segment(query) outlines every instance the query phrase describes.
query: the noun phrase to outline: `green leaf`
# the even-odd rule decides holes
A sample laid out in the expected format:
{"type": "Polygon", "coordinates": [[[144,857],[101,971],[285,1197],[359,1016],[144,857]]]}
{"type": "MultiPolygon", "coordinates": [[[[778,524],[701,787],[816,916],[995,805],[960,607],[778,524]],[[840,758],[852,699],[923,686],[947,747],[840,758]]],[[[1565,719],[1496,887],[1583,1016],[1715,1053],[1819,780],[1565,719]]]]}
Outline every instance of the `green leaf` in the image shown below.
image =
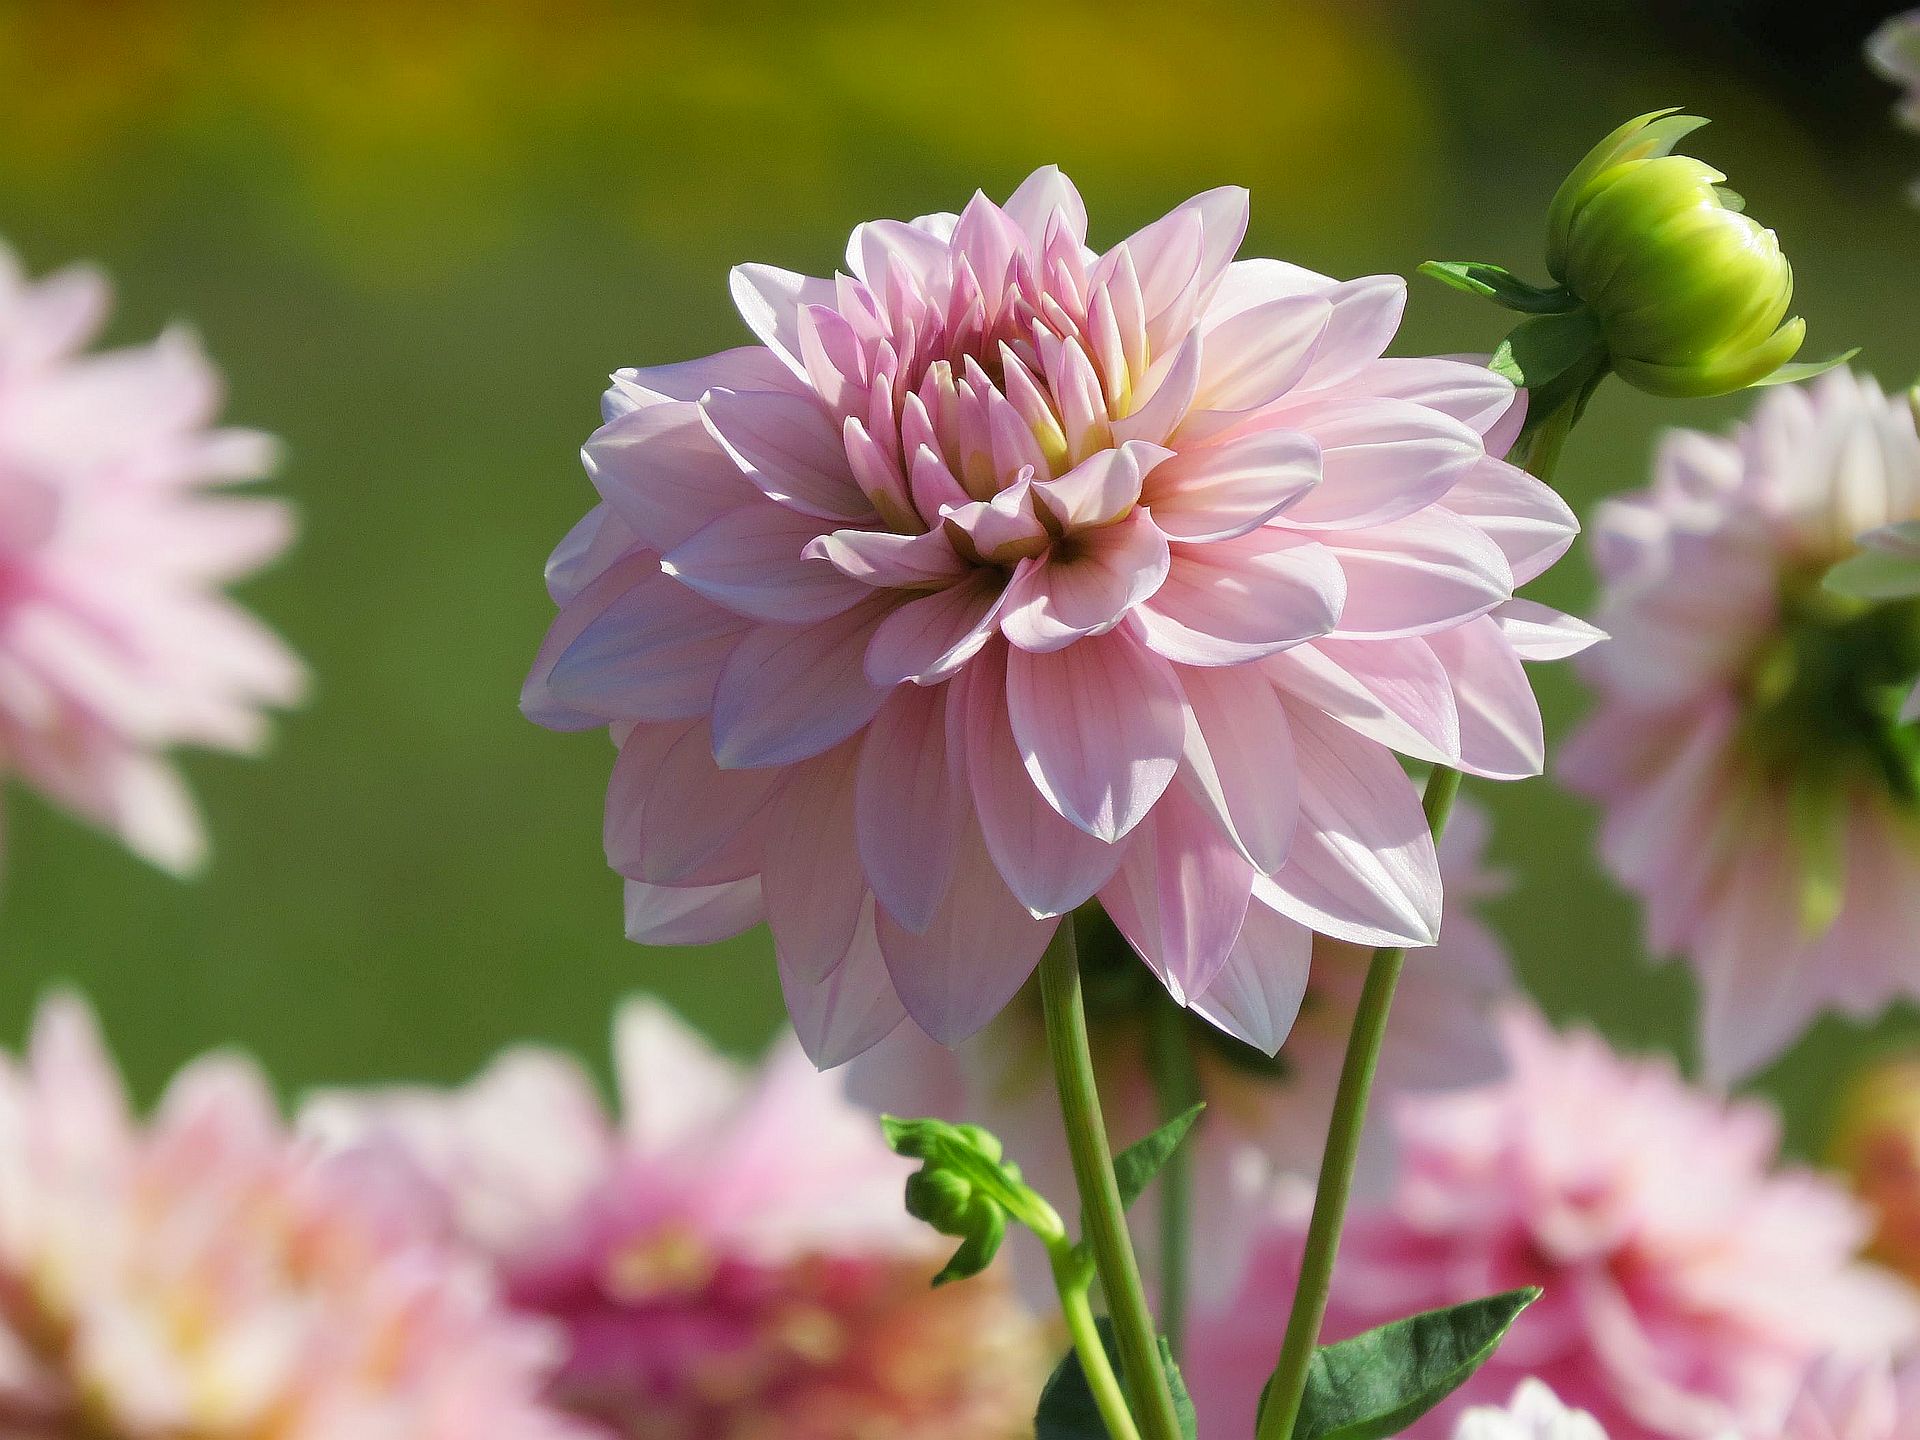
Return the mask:
{"type": "Polygon", "coordinates": [[[1606,362],[1607,352],[1597,324],[1583,309],[1563,314],[1535,316],[1519,324],[1495,352],[1490,367],[1533,392],[1536,404],[1541,393],[1558,384],[1575,386],[1586,372],[1606,362]]]}
{"type": "MultiPolygon", "coordinates": [[[[1101,1417],[1075,1351],[1069,1350],[1048,1380],[1042,1392],[1035,1421],[1036,1440],[1108,1440],[1109,1433],[1101,1417]]],[[[1167,1340],[1160,1336],[1158,1342],[1161,1364],[1167,1376],[1181,1433],[1185,1440],[1197,1440],[1197,1420],[1194,1407],[1167,1340]]],[[[1103,1316],[1096,1322],[1104,1348],[1117,1370],[1119,1364],[1117,1347],[1110,1321],[1103,1316]]]]}
{"type": "Polygon", "coordinates": [[[1381,1440],[1399,1434],[1461,1385],[1490,1357],[1518,1314],[1541,1295],[1537,1288],[1525,1288],[1413,1316],[1315,1351],[1292,1440],[1381,1440]]]}
{"type": "Polygon", "coordinates": [[[1130,1146],[1115,1157],[1114,1168],[1123,1206],[1130,1208],[1185,1138],[1206,1107],[1202,1101],[1168,1121],[1142,1140],[1130,1146]]]}
{"type": "Polygon", "coordinates": [[[963,1242],[933,1282],[937,1286],[976,1275],[991,1262],[1002,1243],[1008,1216],[1032,1229],[1049,1247],[1064,1242],[1062,1222],[1049,1204],[1022,1181],[1018,1167],[1005,1160],[1000,1140],[981,1127],[928,1118],[908,1119],[882,1115],[881,1126],[891,1149],[922,1164],[906,1183],[905,1198],[908,1213],[940,1232],[963,1242]]]}
{"type": "Polygon", "coordinates": [[[1579,307],[1579,301],[1564,287],[1545,288],[1532,285],[1500,266],[1481,262],[1429,261],[1418,267],[1420,273],[1462,292],[1490,299],[1510,310],[1531,314],[1565,314],[1579,307]]]}

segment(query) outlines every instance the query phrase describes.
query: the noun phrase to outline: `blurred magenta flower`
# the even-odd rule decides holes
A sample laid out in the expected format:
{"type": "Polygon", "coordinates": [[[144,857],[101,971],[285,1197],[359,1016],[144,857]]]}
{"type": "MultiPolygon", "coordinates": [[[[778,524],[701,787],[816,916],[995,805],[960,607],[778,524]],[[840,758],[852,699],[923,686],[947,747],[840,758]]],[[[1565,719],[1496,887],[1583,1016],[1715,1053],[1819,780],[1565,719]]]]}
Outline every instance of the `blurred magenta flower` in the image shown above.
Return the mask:
{"type": "MultiPolygon", "coordinates": [[[[1187,1020],[1204,1117],[1186,1145],[1192,1148],[1195,1275],[1202,1297],[1222,1298],[1239,1281],[1247,1246],[1265,1221],[1276,1182],[1314,1177],[1318,1170],[1347,1037],[1371,955],[1366,949],[1318,937],[1310,957],[1295,955],[1291,1007],[1263,1019],[1254,1050],[1196,1020],[1187,1020]],[[1269,1039],[1280,1048],[1271,1060],[1263,1052],[1269,1039]]],[[[1494,1016],[1497,1001],[1513,991],[1505,949],[1470,904],[1502,889],[1505,881],[1482,868],[1488,825],[1483,810],[1462,799],[1438,847],[1448,904],[1439,941],[1407,965],[1376,1082],[1382,1095],[1483,1083],[1503,1068],[1494,1016]]],[[[852,1063],[846,1075],[850,1094],[877,1110],[973,1121],[993,1131],[1042,1195],[1073,1195],[1075,1185],[1047,1060],[1039,998],[1028,991],[978,1035],[951,1050],[904,1026],[852,1063]]],[[[1137,965],[1087,946],[1083,951],[1091,1035],[1103,1108],[1116,1143],[1123,1144],[1156,1129],[1161,1115],[1147,1060],[1156,1011],[1175,1002],[1137,965]]],[[[1391,1176],[1391,1138],[1384,1122],[1369,1129],[1358,1185],[1362,1194],[1383,1194],[1391,1176]]],[[[1150,1234],[1160,1192],[1153,1186],[1133,1209],[1137,1228],[1150,1234]]],[[[1037,1266],[1028,1269],[1036,1291],[1051,1295],[1051,1278],[1037,1266]]],[[[1284,950],[1271,957],[1276,966],[1290,961],[1284,950]]]]}
{"type": "Polygon", "coordinates": [[[305,688],[303,668],[283,643],[219,591],[279,554],[291,536],[291,515],[281,502],[208,493],[268,473],[275,460],[274,442],[256,431],[210,428],[222,398],[219,379],[190,333],[174,328],[146,347],[81,354],[104,320],[110,295],[104,277],[81,266],[29,283],[11,253],[0,245],[0,743],[9,769],[59,804],[114,833],[144,858],[177,872],[195,868],[206,843],[194,805],[164,752],[178,744],[251,751],[265,739],[264,707],[295,702],[305,688]]]}
{"type": "MultiPolygon", "coordinates": [[[[1724,1101],[1686,1086],[1668,1059],[1622,1059],[1591,1033],[1556,1034],[1518,1005],[1504,1019],[1509,1076],[1491,1087],[1449,1095],[1401,1096],[1392,1109],[1402,1168],[1390,1203],[1357,1213],[1344,1236],[1328,1334],[1337,1339],[1418,1311],[1529,1284],[1545,1291],[1459,1395],[1407,1433],[1443,1437],[1463,1405],[1500,1402],[1526,1376],[1541,1379],[1566,1403],[1592,1413],[1611,1440],[1708,1440],[1778,1421],[1817,1359],[1829,1353],[1877,1361],[1920,1338],[1920,1301],[1898,1278],[1854,1259],[1871,1226],[1841,1187],[1810,1171],[1778,1167],[1778,1121],[1762,1104],[1724,1101]]],[[[1298,1251],[1299,1226],[1281,1223],[1261,1246],[1235,1304],[1196,1321],[1186,1370],[1205,1424],[1245,1433],[1277,1344],[1285,1313],[1270,1297],[1287,1294],[1298,1251]]]]}
{"type": "Polygon", "coordinates": [[[1614,637],[1585,669],[1600,703],[1561,757],[1564,780],[1606,807],[1600,850],[1608,869],[1643,901],[1650,947],[1687,956],[1702,983],[1702,1057],[1713,1079],[1742,1077],[1780,1052],[1824,1008],[1867,1017],[1898,995],[1920,994],[1920,754],[1899,712],[1920,667],[1920,600],[1875,601],[1837,593],[1822,581],[1865,532],[1920,517],[1920,445],[1911,408],[1867,379],[1838,371],[1808,387],[1771,390],[1730,440],[1679,431],[1663,444],[1652,488],[1601,507],[1593,550],[1606,588],[1600,620],[1614,637]]]}
{"type": "Polygon", "coordinates": [[[1477,1406],[1462,1412],[1452,1431],[1452,1440],[1609,1440],[1592,1416],[1564,1405],[1545,1384],[1532,1378],[1521,1382],[1505,1406],[1477,1406]]]}
{"type": "Polygon", "coordinates": [[[1539,714],[1520,660],[1571,654],[1592,631],[1511,594],[1565,551],[1577,526],[1554,493],[1499,458],[1521,419],[1508,381],[1458,360],[1379,358],[1398,325],[1405,286],[1394,276],[1338,282],[1274,260],[1232,261],[1248,222],[1244,190],[1208,191],[1102,254],[1086,247],[1083,202],[1058,170],[1043,169],[1000,207],[977,195],[962,214],[860,225],[833,280],[747,265],[734,272],[734,299],[762,345],[616,377],[585,460],[603,501],[554,552],[548,582],[561,610],[527,684],[523,708],[558,729],[610,725],[621,746],[606,809],[609,860],[629,881],[629,933],[650,943],[710,940],[769,919],[796,1028],[819,1064],[857,1055],[908,1016],[942,1043],[973,1035],[1021,988],[1062,916],[1095,896],[1176,997],[1249,1039],[1294,986],[1313,930],[1361,945],[1433,941],[1441,903],[1438,867],[1416,794],[1393,751],[1499,778],[1535,774],[1543,763],[1539,714]]]}
{"type": "Polygon", "coordinates": [[[1909,1440],[1920,1431],[1920,1360],[1910,1358],[1899,1365],[1827,1363],[1817,1368],[1790,1411],[1784,1426],[1752,1431],[1749,1440],[1909,1440]]]}
{"type": "Polygon", "coordinates": [[[614,1040],[622,1117],[609,1120],[586,1074],[566,1055],[530,1048],[509,1052],[464,1090],[324,1095],[307,1110],[308,1127],[338,1143],[378,1139],[411,1153],[449,1195],[463,1233],[491,1257],[513,1304],[560,1323],[569,1344],[554,1399],[630,1440],[742,1439],[837,1440],[868,1434],[910,1440],[995,1440],[1027,1427],[1051,1354],[1043,1335],[996,1272],[936,1290],[928,1283],[946,1258],[940,1241],[905,1213],[901,1193],[912,1167],[888,1151],[871,1117],[846,1101],[836,1080],[817,1073],[789,1038],[756,1075],[743,1074],[660,1007],[637,1001],[621,1011],[614,1040]]]}
{"type": "Polygon", "coordinates": [[[196,1061],[173,1081],[150,1124],[136,1122],[86,1007],[68,996],[43,1003],[24,1057],[0,1056],[0,1431],[22,1437],[100,1437],[104,1440],[342,1440],[585,1440],[585,1433],[536,1398],[558,1354],[546,1327],[501,1309],[485,1268],[454,1242],[437,1190],[392,1148],[361,1146],[324,1158],[284,1130],[264,1077],[242,1059],[214,1056],[196,1061]]]}

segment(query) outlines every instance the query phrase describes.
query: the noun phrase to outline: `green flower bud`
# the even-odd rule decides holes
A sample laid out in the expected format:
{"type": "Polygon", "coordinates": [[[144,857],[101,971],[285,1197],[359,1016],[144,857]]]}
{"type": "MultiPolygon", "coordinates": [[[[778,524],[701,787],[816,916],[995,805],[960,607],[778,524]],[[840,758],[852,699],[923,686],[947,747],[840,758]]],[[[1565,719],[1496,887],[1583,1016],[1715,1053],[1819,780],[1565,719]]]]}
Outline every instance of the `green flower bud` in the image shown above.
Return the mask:
{"type": "Polygon", "coordinates": [[[883,1115],[881,1124],[894,1151],[922,1163],[906,1183],[905,1200],[908,1213],[943,1234],[959,1239],[963,1243],[933,1282],[937,1285],[978,1274],[992,1261],[1004,1238],[1009,1216],[1033,1230],[1051,1248],[1065,1245],[1064,1226],[1051,1206],[1021,1180],[1018,1168],[1005,1160],[1001,1141],[982,1127],[924,1118],[908,1120],[883,1115]]]}
{"type": "Polygon", "coordinates": [[[1743,214],[1738,197],[1720,187],[1726,176],[1694,158],[1671,153],[1676,144],[1706,121],[1659,111],[1627,123],[1594,148],[1561,186],[1549,211],[1548,269],[1600,324],[1611,368],[1630,384],[1660,396],[1689,397],[1723,394],[1773,378],[1796,355],[1804,338],[1804,321],[1786,318],[1792,295],[1792,272],[1774,234],[1743,214]]]}

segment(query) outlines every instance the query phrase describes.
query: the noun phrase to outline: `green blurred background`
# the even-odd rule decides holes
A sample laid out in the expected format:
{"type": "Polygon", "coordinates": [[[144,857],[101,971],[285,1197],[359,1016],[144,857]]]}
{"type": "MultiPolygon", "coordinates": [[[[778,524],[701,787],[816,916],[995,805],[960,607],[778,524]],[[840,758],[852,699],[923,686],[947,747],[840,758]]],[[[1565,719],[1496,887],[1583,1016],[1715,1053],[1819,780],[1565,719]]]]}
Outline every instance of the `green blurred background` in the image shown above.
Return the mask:
{"type": "MultiPolygon", "coordinates": [[[[34,271],[93,257],[118,278],[114,339],[141,339],[186,316],[231,378],[231,419],[282,434],[290,456],[278,483],[304,517],[298,550],[245,594],[312,663],[317,692],[264,760],[190,759],[215,839],[215,864],[197,883],[172,882],[27,796],[10,797],[0,929],[0,1036],[17,1036],[37,992],[70,980],[93,996],[142,1094],[199,1048],[233,1042],[259,1053],[283,1084],[468,1073],[506,1041],[537,1036],[602,1059],[612,1003],[636,986],[655,989],[735,1049],[763,1041],[780,1013],[765,935],[702,951],[644,952],[621,940],[618,886],[598,850],[605,738],[544,734],[517,716],[516,690],[550,612],[539,578],[546,551],[591,499],[576,459],[608,370],[711,352],[745,337],[726,299],[726,267],[748,258],[829,272],[856,220],[958,207],[976,185],[1002,196],[1035,164],[1060,162],[1086,192],[1101,243],[1218,182],[1251,186],[1255,213],[1247,247],[1340,274],[1409,270],[1433,256],[1503,260],[1538,274],[1540,216],[1558,176],[1612,124],[1655,106],[1681,104],[1718,121],[1697,143],[1787,242],[1818,354],[1862,343],[1864,365],[1900,385],[1920,371],[1913,279],[1920,217],[1902,198],[1920,146],[1890,129],[1891,90],[1865,73],[1858,44],[1887,6],[1662,0],[1604,5],[1359,3],[734,7],[724,16],[584,2],[288,4],[0,0],[0,229],[34,271]]],[[[1473,787],[1499,820],[1493,854],[1522,881],[1493,911],[1530,985],[1554,1014],[1590,1016],[1619,1038],[1684,1047],[1693,999],[1681,971],[1649,967],[1633,910],[1588,860],[1591,812],[1547,783],[1473,787]]],[[[1657,423],[1722,424],[1739,405],[1665,405],[1606,391],[1564,472],[1575,505],[1641,482],[1657,423]]],[[[1899,1014],[1867,1036],[1831,1021],[1765,1079],[1810,1149],[1839,1082],[1864,1056],[1920,1033],[1899,1014]]],[[[1501,331],[1495,313],[1423,284],[1399,346],[1407,352],[1488,349],[1501,331]]],[[[1579,712],[1579,688],[1564,667],[1535,671],[1556,732],[1579,712]]],[[[1592,582],[1577,552],[1540,595],[1579,608],[1592,582]]]]}

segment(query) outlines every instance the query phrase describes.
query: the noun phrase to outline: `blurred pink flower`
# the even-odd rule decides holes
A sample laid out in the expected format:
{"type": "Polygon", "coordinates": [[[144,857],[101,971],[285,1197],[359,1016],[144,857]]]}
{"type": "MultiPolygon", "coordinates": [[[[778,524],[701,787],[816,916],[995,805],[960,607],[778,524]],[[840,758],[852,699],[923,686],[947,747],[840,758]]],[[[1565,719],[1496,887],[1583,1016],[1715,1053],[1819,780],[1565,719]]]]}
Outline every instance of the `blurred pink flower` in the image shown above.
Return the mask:
{"type": "Polygon", "coordinates": [[[1909,10],[1885,20],[1869,40],[1867,50],[1869,60],[1875,70],[1888,80],[1905,88],[1898,111],[1902,123],[1913,129],[1920,129],[1920,10],[1909,10]]]}
{"type": "Polygon", "coordinates": [[[110,296],[103,276],[77,267],[32,284],[0,244],[0,746],[8,769],[61,805],[113,832],[142,857],[174,871],[192,870],[204,857],[205,841],[195,807],[164,752],[180,744],[248,752],[265,739],[264,707],[296,701],[304,689],[303,669],[281,641],[222,595],[219,587],[249,574],[282,551],[292,533],[289,512],[280,501],[210,495],[207,490],[263,476],[274,465],[275,444],[257,431],[209,428],[222,400],[219,379],[191,335],[175,328],[145,347],[81,354],[103,321],[110,296]]]}
{"type": "Polygon", "coordinates": [[[1028,1426],[1050,1354],[1043,1334],[1009,1293],[999,1271],[934,1291],[929,1282],[946,1257],[944,1243],[904,1212],[903,1184],[912,1167],[888,1152],[873,1119],[846,1101],[836,1080],[817,1073],[789,1038],[755,1076],[744,1075],[661,1008],[637,1001],[621,1011],[614,1040],[622,1118],[608,1119],[587,1076],[565,1055],[530,1048],[507,1053],[466,1089],[320,1096],[306,1114],[310,1128],[339,1142],[378,1137],[413,1154],[449,1194],[464,1233],[490,1255],[514,1304],[560,1322],[570,1342],[554,1398],[629,1440],[840,1440],[862,1434],[912,1440],[995,1440],[1028,1426]]]}
{"type": "MultiPolygon", "coordinates": [[[[1444,1436],[1462,1405],[1499,1401],[1521,1378],[1538,1377],[1568,1404],[1592,1413],[1611,1440],[1716,1440],[1743,1427],[1776,1423],[1820,1356],[1883,1358],[1920,1337],[1920,1301],[1896,1278],[1854,1258],[1869,1229],[1867,1217],[1838,1185],[1810,1171],[1777,1167],[1777,1120],[1759,1103],[1726,1102],[1687,1087],[1666,1059],[1623,1060],[1589,1032],[1558,1035],[1517,1005],[1503,1021],[1510,1074],[1495,1086],[1451,1095],[1402,1097],[1392,1107],[1402,1166],[1391,1203],[1356,1213],[1344,1236],[1327,1333],[1337,1339],[1409,1314],[1529,1284],[1544,1291],[1473,1380],[1409,1435],[1444,1436]]],[[[1245,1434],[1282,1334],[1304,1215],[1288,1213],[1260,1246],[1235,1302],[1195,1324],[1186,1371],[1206,1428],[1245,1434]]]]}
{"type": "Polygon", "coordinates": [[[1911,1440],[1920,1433],[1920,1359],[1910,1359],[1896,1366],[1884,1362],[1868,1364],[1825,1363],[1817,1367],[1791,1409],[1783,1426],[1754,1429],[1745,1440],[1911,1440]]]}
{"type": "Polygon", "coordinates": [[[1432,942],[1441,910],[1438,868],[1414,790],[1393,751],[1499,778],[1537,773],[1543,760],[1538,710],[1519,660],[1571,654],[1594,632],[1511,594],[1563,553],[1577,526],[1554,493],[1500,459],[1520,420],[1512,386],[1484,368],[1447,359],[1381,359],[1405,300],[1397,277],[1337,282],[1276,260],[1231,261],[1248,223],[1245,191],[1206,192],[1101,255],[1085,246],[1086,209],[1067,179],[1048,167],[999,207],[978,194],[961,214],[862,224],[848,244],[848,274],[820,280],[752,264],[734,271],[734,299],[763,345],[616,377],[585,460],[603,501],[554,552],[548,584],[561,608],[523,695],[528,714],[557,729],[611,725],[621,748],[606,807],[608,858],[629,880],[629,933],[650,943],[710,940],[769,919],[793,1020],[815,1061],[831,1065],[867,1048],[907,1016],[945,1044],[976,1033],[1024,984],[1061,916],[1095,896],[1170,990],[1246,1039],[1296,982],[1313,930],[1358,944],[1432,942]]]}
{"type": "Polygon", "coordinates": [[[1452,1440],[1609,1440],[1592,1416],[1564,1405],[1545,1384],[1530,1378],[1521,1382],[1505,1406],[1477,1406],[1462,1412],[1452,1431],[1452,1440]]]}
{"type": "MultiPolygon", "coordinates": [[[[1347,1036],[1372,952],[1320,936],[1294,973],[1293,1010],[1274,1016],[1256,1045],[1280,1044],[1273,1059],[1194,1020],[1186,1024],[1206,1113],[1192,1138],[1194,1228],[1193,1275],[1202,1295],[1220,1297],[1238,1282],[1249,1242],[1265,1220],[1276,1177],[1312,1178],[1318,1170],[1347,1036]]],[[[952,1050],[904,1026],[852,1063],[846,1075],[850,1094],[877,1110],[980,1123],[1000,1137],[1030,1183],[1057,1202],[1076,1193],[1047,1056],[1038,996],[1028,990],[984,1031],[952,1050]]],[[[1512,978],[1504,948],[1471,907],[1471,901],[1500,892],[1505,882],[1482,868],[1488,827],[1483,811],[1463,798],[1438,849],[1449,902],[1439,942],[1411,959],[1404,974],[1376,1084],[1376,1094],[1465,1086],[1493,1079],[1503,1067],[1494,1015],[1496,1002],[1511,992],[1512,978]]],[[[1117,1147],[1141,1138],[1160,1122],[1147,1057],[1156,1011],[1174,1004],[1147,974],[1112,947],[1083,950],[1092,1038],[1104,1110],[1117,1147]]],[[[1370,1126],[1358,1184],[1361,1194],[1383,1193],[1392,1173],[1389,1126],[1370,1126]]],[[[1159,1187],[1144,1194],[1134,1212],[1140,1233],[1152,1234],[1159,1187]]],[[[1050,1295],[1051,1276],[1037,1260],[1022,1271],[1050,1295]]],[[[1141,1257],[1150,1266],[1157,1252],[1149,1245],[1141,1257]]]]}
{"type": "Polygon", "coordinates": [[[1885,396],[1873,381],[1837,370],[1809,387],[1770,390],[1730,440],[1677,431],[1661,448],[1652,489],[1601,507],[1593,549],[1606,586],[1601,620],[1614,638],[1585,667],[1600,703],[1560,756],[1564,780],[1606,806],[1600,853],[1611,873],[1643,900],[1650,948],[1687,956],[1702,983],[1702,1059],[1714,1081],[1738,1079],[1776,1055],[1825,1007],[1869,1016],[1898,994],[1920,995],[1920,767],[1899,725],[1899,705],[1920,669],[1920,600],[1871,604],[1832,592],[1822,581],[1865,532],[1920,516],[1920,442],[1908,403],[1885,396]]]}
{"type": "Polygon", "coordinates": [[[557,1354],[547,1328],[500,1309],[485,1268],[454,1241],[437,1191],[396,1151],[366,1146],[323,1159],[284,1130],[264,1077],[241,1059],[214,1056],[196,1061],[173,1082],[150,1125],[136,1122],[85,1006],[59,996],[42,1005],[25,1058],[0,1056],[0,1432],[33,1440],[178,1440],[187,1436],[250,1440],[559,1440],[584,1434],[536,1398],[557,1354]]]}

